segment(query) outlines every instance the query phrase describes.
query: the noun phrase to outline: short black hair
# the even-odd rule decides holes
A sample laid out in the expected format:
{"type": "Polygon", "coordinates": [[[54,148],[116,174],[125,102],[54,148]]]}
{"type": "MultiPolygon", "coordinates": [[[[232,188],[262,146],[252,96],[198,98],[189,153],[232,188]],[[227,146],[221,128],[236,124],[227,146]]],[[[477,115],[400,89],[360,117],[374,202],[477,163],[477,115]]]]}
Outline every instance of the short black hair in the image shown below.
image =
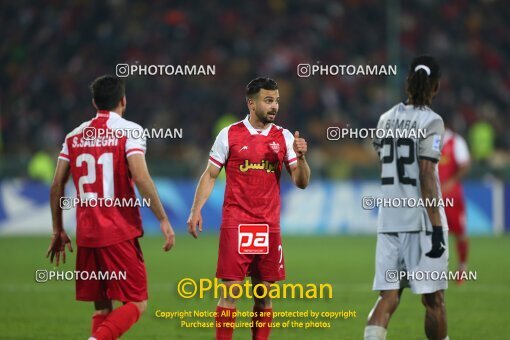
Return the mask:
{"type": "Polygon", "coordinates": [[[272,79],[267,77],[258,77],[258,78],[251,80],[246,87],[246,97],[248,98],[252,98],[257,94],[259,93],[261,89],[270,90],[277,90],[278,86],[276,82],[272,79]]]}
{"type": "Polygon", "coordinates": [[[124,80],[115,76],[111,75],[104,75],[97,78],[91,83],[90,88],[94,101],[96,105],[99,110],[111,110],[118,106],[119,102],[125,95],[125,84],[124,80]]]}
{"type": "Polygon", "coordinates": [[[441,70],[436,58],[429,56],[420,56],[413,59],[408,72],[407,83],[406,89],[409,97],[412,101],[412,104],[416,107],[422,107],[431,104],[432,96],[432,92],[434,91],[441,76],[441,70]]]}

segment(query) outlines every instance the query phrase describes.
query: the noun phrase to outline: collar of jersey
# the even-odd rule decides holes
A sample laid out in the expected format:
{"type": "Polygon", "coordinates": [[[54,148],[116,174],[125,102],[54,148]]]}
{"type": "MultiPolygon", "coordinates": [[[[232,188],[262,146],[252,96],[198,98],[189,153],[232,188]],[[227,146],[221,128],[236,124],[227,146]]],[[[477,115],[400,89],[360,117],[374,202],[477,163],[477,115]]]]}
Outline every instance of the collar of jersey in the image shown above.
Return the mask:
{"type": "Polygon", "coordinates": [[[253,135],[260,135],[267,136],[272,127],[273,124],[272,123],[266,128],[259,133],[251,124],[249,121],[249,115],[247,115],[245,119],[243,121],[244,124],[252,136],[253,135]]]}
{"type": "MultiPolygon", "coordinates": [[[[402,105],[407,109],[414,109],[414,105],[410,104],[409,104],[406,102],[401,102],[402,105]]],[[[423,106],[422,110],[431,110],[429,106],[425,105],[426,106],[423,106]]]]}
{"type": "Polygon", "coordinates": [[[114,118],[118,118],[122,117],[117,113],[112,111],[103,110],[99,110],[97,113],[96,118],[102,118],[109,117],[114,118]]]}

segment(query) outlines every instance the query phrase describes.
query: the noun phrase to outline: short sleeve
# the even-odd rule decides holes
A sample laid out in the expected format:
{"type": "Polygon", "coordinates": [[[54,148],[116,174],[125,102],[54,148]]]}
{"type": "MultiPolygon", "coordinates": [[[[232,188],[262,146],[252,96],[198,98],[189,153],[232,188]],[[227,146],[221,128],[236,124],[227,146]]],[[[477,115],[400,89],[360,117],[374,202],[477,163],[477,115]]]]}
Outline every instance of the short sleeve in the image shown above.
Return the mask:
{"type": "Polygon", "coordinates": [[[227,127],[222,129],[218,135],[210,151],[209,162],[215,166],[221,169],[226,162],[229,154],[229,150],[228,133],[229,128],[227,127]]]}
{"type": "Polygon", "coordinates": [[[419,140],[419,158],[432,161],[436,163],[438,162],[441,156],[441,152],[443,144],[444,130],[445,132],[444,125],[442,119],[438,118],[431,121],[425,128],[426,133],[424,138],[419,140]]]}
{"type": "Polygon", "coordinates": [[[283,135],[285,140],[286,148],[286,153],[284,159],[285,162],[287,166],[294,165],[297,161],[297,156],[295,152],[293,147],[294,141],[294,137],[290,131],[286,129],[283,130],[283,135]]]}
{"type": "Polygon", "coordinates": [[[59,159],[69,162],[70,161],[69,156],[69,152],[67,143],[67,139],[66,139],[63,144],[59,155],[58,158],[59,159]]]}
{"type": "Polygon", "coordinates": [[[126,158],[136,154],[140,154],[144,155],[146,151],[146,137],[144,134],[144,130],[138,125],[130,131],[127,135],[126,148],[125,147],[126,158]]]}
{"type": "Polygon", "coordinates": [[[459,135],[455,135],[454,146],[454,154],[455,162],[458,164],[464,164],[469,163],[470,159],[470,156],[468,147],[466,142],[464,138],[459,135]]]}

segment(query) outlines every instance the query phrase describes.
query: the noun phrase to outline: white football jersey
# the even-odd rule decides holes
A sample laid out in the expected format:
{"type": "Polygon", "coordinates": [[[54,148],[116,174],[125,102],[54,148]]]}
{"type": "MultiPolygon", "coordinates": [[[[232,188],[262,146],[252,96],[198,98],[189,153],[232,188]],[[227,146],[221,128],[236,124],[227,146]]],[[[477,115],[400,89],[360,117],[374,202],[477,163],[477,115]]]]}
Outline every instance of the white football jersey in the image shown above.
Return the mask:
{"type": "MultiPolygon", "coordinates": [[[[428,107],[420,108],[399,103],[381,116],[377,125],[378,130],[384,130],[384,138],[375,138],[373,143],[381,162],[381,186],[382,198],[387,200],[400,199],[421,199],[419,159],[426,159],[437,163],[440,159],[444,133],[444,124],[442,118],[428,107]]],[[[399,206],[390,206],[385,204],[379,207],[378,224],[378,232],[406,232],[426,230],[431,230],[432,226],[425,207],[421,206],[408,207],[403,204],[399,206]]],[[[443,229],[448,230],[444,208],[439,207],[443,229]]],[[[442,197],[436,163],[436,182],[439,198],[442,197]]],[[[376,137],[383,137],[379,133],[376,137]]]]}

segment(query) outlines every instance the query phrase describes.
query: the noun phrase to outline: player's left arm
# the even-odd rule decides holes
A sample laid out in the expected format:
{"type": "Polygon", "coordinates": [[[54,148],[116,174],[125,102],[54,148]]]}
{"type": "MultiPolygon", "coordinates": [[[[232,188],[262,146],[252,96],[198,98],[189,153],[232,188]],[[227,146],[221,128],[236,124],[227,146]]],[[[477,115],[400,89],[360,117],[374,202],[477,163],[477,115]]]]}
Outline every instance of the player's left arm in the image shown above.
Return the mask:
{"type": "Polygon", "coordinates": [[[151,210],[160,223],[160,228],[165,238],[165,243],[163,246],[163,251],[168,251],[175,245],[175,233],[173,229],[159,197],[156,187],[149,173],[144,154],[143,153],[131,154],[127,159],[128,161],[128,166],[133,179],[142,197],[149,200],[151,210]]]}
{"type": "Polygon", "coordinates": [[[62,212],[62,208],[60,205],[61,198],[64,197],[65,184],[66,184],[70,176],[70,169],[69,162],[59,158],[50,191],[50,204],[52,216],[53,233],[46,257],[51,256],[49,257],[52,264],[55,257],[56,263],[58,267],[61,257],[64,264],[66,259],[65,246],[71,252],[73,251],[70,239],[63,227],[62,212]]]}
{"type": "MultiPolygon", "coordinates": [[[[444,124],[442,119],[438,118],[433,120],[426,126],[427,136],[419,141],[418,149],[419,159],[419,171],[421,195],[424,200],[436,200],[440,199],[439,194],[439,178],[437,172],[437,164],[441,156],[441,152],[443,144],[444,130],[444,124]]],[[[426,207],[426,211],[432,226],[432,236],[431,234],[432,248],[425,255],[431,258],[438,258],[442,256],[446,249],[443,229],[441,215],[438,207],[432,205],[426,207]]]]}
{"type": "Polygon", "coordinates": [[[307,151],[307,144],[305,139],[299,137],[299,133],[297,130],[294,135],[293,150],[295,152],[297,160],[295,164],[291,165],[289,168],[289,172],[295,185],[300,189],[304,189],[308,186],[310,179],[311,173],[310,168],[305,158],[305,155],[307,151]]]}

